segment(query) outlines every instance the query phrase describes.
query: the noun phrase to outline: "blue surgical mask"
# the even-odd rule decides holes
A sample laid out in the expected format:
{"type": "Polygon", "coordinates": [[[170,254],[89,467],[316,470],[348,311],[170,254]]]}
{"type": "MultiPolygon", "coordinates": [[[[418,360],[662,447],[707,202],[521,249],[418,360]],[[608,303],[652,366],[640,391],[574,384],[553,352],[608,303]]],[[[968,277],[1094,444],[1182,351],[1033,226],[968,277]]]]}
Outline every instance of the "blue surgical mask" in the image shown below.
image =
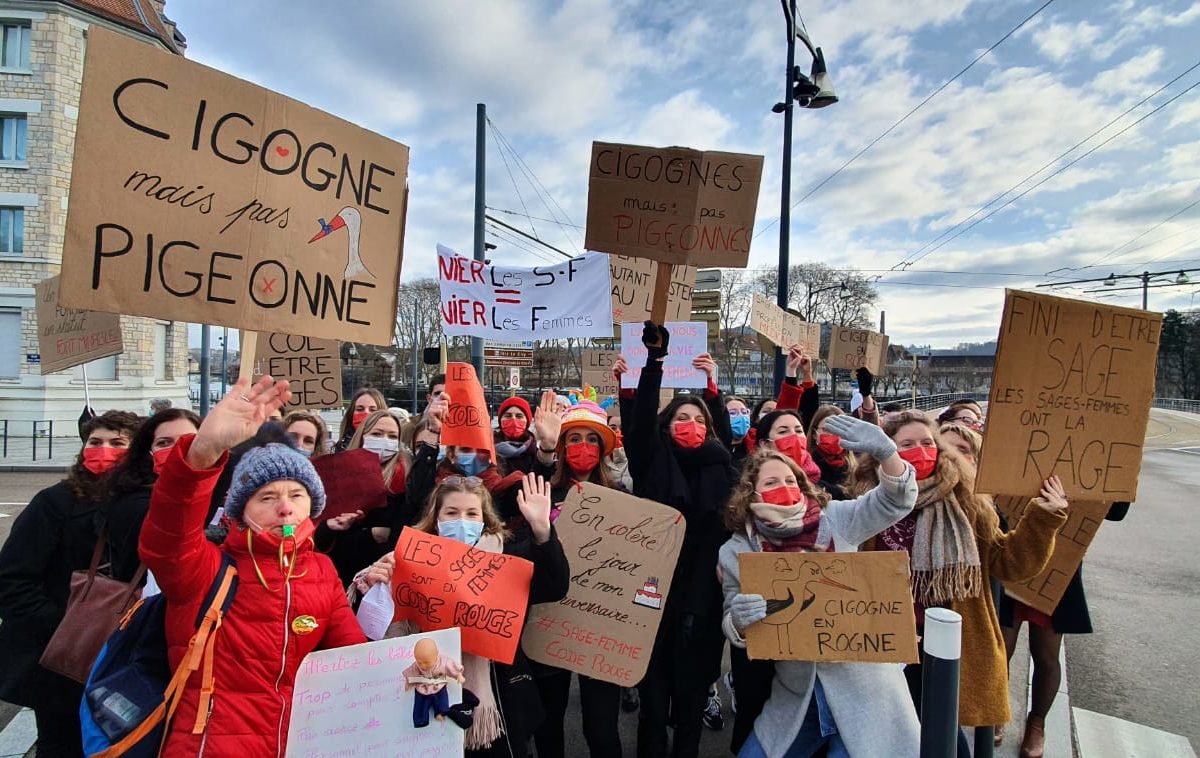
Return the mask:
{"type": "Polygon", "coordinates": [[[313,451],[302,448],[296,448],[296,452],[307,458],[312,456],[313,451]]]}
{"type": "Polygon", "coordinates": [[[436,460],[440,463],[446,456],[447,452],[447,449],[445,445],[438,445],[438,451],[436,460]]]}
{"type": "Polygon", "coordinates": [[[456,462],[459,468],[468,476],[477,476],[488,466],[488,461],[479,457],[478,455],[472,455],[470,456],[462,456],[457,458],[456,462]]]}
{"type": "Polygon", "coordinates": [[[442,537],[462,542],[473,547],[481,537],[484,526],[482,522],[463,519],[457,519],[438,522],[438,534],[442,537]]]}
{"type": "Polygon", "coordinates": [[[749,430],[750,426],[750,420],[748,416],[740,415],[730,417],[731,430],[734,437],[745,437],[749,430]]]}

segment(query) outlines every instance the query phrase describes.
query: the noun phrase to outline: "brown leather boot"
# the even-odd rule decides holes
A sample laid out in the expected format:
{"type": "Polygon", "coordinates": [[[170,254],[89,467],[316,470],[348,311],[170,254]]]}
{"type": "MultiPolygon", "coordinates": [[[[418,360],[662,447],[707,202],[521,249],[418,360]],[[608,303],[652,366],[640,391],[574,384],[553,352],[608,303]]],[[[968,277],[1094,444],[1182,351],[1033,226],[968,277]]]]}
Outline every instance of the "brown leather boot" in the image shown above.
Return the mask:
{"type": "Polygon", "coordinates": [[[999,747],[1003,744],[1005,724],[997,724],[994,728],[994,747],[999,747]]]}
{"type": "Polygon", "coordinates": [[[1044,730],[1044,717],[1028,714],[1025,730],[1019,753],[1020,758],[1043,758],[1045,737],[1044,730]]]}

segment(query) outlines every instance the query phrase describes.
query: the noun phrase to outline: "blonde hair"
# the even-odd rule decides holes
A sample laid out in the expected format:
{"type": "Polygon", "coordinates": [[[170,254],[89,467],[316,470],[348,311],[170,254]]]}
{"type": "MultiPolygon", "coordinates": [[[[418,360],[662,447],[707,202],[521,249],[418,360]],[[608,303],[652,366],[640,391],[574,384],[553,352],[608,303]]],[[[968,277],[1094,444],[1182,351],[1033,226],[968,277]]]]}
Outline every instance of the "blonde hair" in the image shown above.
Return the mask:
{"type": "Polygon", "coordinates": [[[982,436],[973,430],[958,423],[943,423],[938,430],[941,435],[949,434],[953,434],[957,435],[965,441],[970,449],[973,456],[978,459],[981,450],[982,442],[982,436]]]}
{"type": "MultiPolygon", "coordinates": [[[[402,429],[403,424],[397,415],[386,409],[382,409],[372,413],[359,425],[347,446],[346,450],[353,450],[363,447],[363,438],[385,417],[393,419],[396,423],[398,432],[402,429]]],[[[382,474],[385,485],[390,486],[396,473],[397,467],[402,467],[402,471],[408,471],[409,454],[406,448],[399,444],[399,438],[397,454],[391,457],[382,467],[382,474]]]]}
{"type": "Polygon", "coordinates": [[[496,511],[491,494],[480,480],[477,485],[472,486],[467,483],[467,479],[479,479],[472,477],[464,477],[455,475],[444,480],[436,486],[430,495],[421,518],[413,525],[414,529],[431,534],[437,534],[438,515],[447,494],[459,492],[476,495],[480,500],[484,527],[483,534],[497,534],[502,539],[507,539],[510,535],[496,511]]]}
{"type": "Polygon", "coordinates": [[[746,459],[742,474],[732,493],[724,514],[725,527],[732,532],[740,532],[744,531],[750,508],[757,494],[756,486],[758,477],[764,464],[771,461],[777,461],[786,465],[796,477],[799,488],[805,496],[817,502],[823,507],[831,500],[829,494],[812,482],[798,465],[787,456],[773,449],[765,448],[759,450],[753,455],[746,459]]]}
{"type": "MultiPolygon", "coordinates": [[[[841,408],[833,405],[821,405],[813,415],[807,432],[809,453],[814,456],[821,455],[823,460],[824,454],[819,451],[818,447],[820,428],[821,423],[826,419],[832,416],[846,414],[841,408]]],[[[846,476],[848,481],[852,478],[857,467],[857,456],[847,450],[845,454],[846,466],[846,476]]]]}
{"type": "Polygon", "coordinates": [[[294,422],[303,421],[311,423],[315,428],[316,432],[314,449],[312,453],[313,457],[327,453],[328,429],[324,421],[318,415],[304,411],[292,411],[283,418],[282,422],[285,432],[294,422]]]}

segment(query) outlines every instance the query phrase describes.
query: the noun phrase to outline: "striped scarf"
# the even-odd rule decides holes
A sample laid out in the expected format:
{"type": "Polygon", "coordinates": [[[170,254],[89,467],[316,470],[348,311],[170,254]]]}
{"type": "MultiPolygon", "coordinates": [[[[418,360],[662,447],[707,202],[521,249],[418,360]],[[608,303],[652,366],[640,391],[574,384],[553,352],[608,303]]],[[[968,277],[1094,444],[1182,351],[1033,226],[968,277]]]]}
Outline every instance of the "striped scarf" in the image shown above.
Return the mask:
{"type": "Polygon", "coordinates": [[[750,503],[751,518],[747,523],[747,532],[751,540],[757,543],[761,552],[826,552],[834,550],[832,534],[825,520],[821,518],[822,510],[819,503],[806,496],[803,503],[790,506],[783,506],[759,502],[750,503]]]}

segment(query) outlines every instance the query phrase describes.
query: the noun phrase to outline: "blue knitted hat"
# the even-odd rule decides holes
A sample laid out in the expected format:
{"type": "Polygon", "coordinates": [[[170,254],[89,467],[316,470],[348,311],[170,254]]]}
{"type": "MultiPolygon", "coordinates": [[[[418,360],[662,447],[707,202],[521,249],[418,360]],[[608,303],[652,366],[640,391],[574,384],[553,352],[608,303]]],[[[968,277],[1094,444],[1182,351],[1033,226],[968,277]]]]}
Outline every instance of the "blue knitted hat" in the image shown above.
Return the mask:
{"type": "Polygon", "coordinates": [[[224,515],[241,522],[246,502],[259,488],[274,481],[287,480],[297,481],[306,488],[311,498],[310,518],[316,518],[325,507],[326,495],[322,481],[310,461],[290,446],[278,442],[252,448],[241,457],[234,471],[224,504],[224,515]]]}

